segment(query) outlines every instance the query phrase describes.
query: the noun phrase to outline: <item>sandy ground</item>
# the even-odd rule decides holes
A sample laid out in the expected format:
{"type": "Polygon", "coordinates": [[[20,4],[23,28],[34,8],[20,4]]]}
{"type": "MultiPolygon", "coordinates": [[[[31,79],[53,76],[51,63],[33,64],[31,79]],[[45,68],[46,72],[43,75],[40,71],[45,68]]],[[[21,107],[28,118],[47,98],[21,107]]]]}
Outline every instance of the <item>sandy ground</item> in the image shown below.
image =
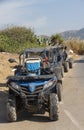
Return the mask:
{"type": "Polygon", "coordinates": [[[0,54],[0,91],[4,91],[2,90],[7,89],[6,87],[7,77],[11,75],[13,75],[13,73],[12,69],[15,64],[16,63],[9,63],[8,60],[10,58],[14,58],[18,59],[18,55],[15,54],[11,54],[3,52],[1,53],[0,54]]]}

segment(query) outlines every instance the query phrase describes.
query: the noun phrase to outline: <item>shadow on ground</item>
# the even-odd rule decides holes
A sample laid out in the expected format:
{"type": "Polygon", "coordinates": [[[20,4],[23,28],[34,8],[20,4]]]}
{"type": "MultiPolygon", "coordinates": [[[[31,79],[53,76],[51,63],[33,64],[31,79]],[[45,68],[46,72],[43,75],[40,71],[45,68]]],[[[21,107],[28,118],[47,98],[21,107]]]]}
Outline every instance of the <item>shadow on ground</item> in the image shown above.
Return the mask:
{"type": "Polygon", "coordinates": [[[84,63],[84,59],[79,59],[81,60],[75,60],[74,63],[84,63]]]}
{"type": "Polygon", "coordinates": [[[18,119],[17,122],[26,120],[36,122],[50,122],[50,120],[48,116],[41,114],[43,115],[37,114],[32,114],[32,115],[26,111],[23,112],[18,115],[18,119]]]}
{"type": "Polygon", "coordinates": [[[6,87],[6,83],[0,83],[0,87],[6,87]]]}
{"type": "Polygon", "coordinates": [[[7,122],[6,119],[6,104],[8,92],[6,91],[0,91],[0,123],[6,123],[7,122]]]}

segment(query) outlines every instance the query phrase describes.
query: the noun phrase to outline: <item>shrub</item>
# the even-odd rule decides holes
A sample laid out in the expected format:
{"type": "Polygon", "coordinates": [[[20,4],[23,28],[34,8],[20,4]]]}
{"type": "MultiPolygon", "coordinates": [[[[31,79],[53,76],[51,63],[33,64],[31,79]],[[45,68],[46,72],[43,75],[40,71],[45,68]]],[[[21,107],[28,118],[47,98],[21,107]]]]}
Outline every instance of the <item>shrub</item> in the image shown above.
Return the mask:
{"type": "Polygon", "coordinates": [[[41,47],[45,45],[41,45],[39,46],[39,44],[37,40],[36,36],[30,27],[28,30],[28,28],[22,27],[13,27],[11,28],[7,28],[1,31],[0,32],[0,51],[11,52],[11,53],[15,52],[13,53],[18,53],[24,49],[27,48],[36,47],[41,47]]]}
{"type": "Polygon", "coordinates": [[[72,49],[75,53],[80,54],[84,54],[84,41],[78,39],[75,39],[71,40],[67,40],[65,43],[68,47],[72,49]]]}

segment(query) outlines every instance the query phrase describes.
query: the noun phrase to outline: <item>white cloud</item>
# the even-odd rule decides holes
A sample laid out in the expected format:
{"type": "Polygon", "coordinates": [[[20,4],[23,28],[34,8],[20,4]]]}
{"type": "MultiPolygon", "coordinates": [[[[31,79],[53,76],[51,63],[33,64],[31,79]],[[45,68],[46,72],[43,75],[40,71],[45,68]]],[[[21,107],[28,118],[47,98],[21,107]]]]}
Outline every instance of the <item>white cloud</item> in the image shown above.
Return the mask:
{"type": "MultiPolygon", "coordinates": [[[[11,23],[18,22],[20,20],[20,16],[24,14],[25,8],[23,12],[23,9],[22,7],[26,8],[24,7],[27,6],[27,7],[33,4],[33,1],[25,3],[23,0],[22,1],[19,1],[15,2],[17,1],[5,2],[4,3],[0,5],[0,24],[4,24],[8,23],[6,24],[11,23]]],[[[27,13],[31,14],[32,11],[28,11],[27,13]]]]}
{"type": "MultiPolygon", "coordinates": [[[[16,19],[14,18],[15,16],[17,5],[16,3],[12,2],[9,3],[4,3],[1,5],[0,6],[0,17],[1,21],[0,19],[0,24],[4,24],[12,22],[16,19]]],[[[17,14],[16,13],[16,15],[17,15],[17,14]]]]}
{"type": "Polygon", "coordinates": [[[16,1],[4,2],[4,3],[0,5],[0,25],[2,26],[14,24],[12,25],[21,25],[29,27],[38,28],[44,27],[47,23],[47,17],[43,16],[40,16],[33,18],[33,10],[32,5],[36,3],[34,2],[38,2],[40,0],[33,0],[29,1],[25,0],[26,1],[22,0],[20,1],[14,0],[16,1]],[[32,19],[27,18],[29,17],[32,19]]]}

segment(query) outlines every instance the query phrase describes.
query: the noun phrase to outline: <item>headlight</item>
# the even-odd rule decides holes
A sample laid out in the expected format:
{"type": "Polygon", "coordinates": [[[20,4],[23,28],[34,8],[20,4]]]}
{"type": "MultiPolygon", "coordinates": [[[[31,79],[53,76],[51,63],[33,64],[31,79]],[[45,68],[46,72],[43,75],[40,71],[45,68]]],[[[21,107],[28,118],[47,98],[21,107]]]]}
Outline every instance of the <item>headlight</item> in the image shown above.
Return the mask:
{"type": "Polygon", "coordinates": [[[11,83],[12,87],[15,89],[19,90],[20,88],[20,86],[15,83],[11,83]]]}
{"type": "Polygon", "coordinates": [[[53,85],[54,81],[49,81],[49,82],[45,84],[43,89],[45,89],[53,85]]]}

